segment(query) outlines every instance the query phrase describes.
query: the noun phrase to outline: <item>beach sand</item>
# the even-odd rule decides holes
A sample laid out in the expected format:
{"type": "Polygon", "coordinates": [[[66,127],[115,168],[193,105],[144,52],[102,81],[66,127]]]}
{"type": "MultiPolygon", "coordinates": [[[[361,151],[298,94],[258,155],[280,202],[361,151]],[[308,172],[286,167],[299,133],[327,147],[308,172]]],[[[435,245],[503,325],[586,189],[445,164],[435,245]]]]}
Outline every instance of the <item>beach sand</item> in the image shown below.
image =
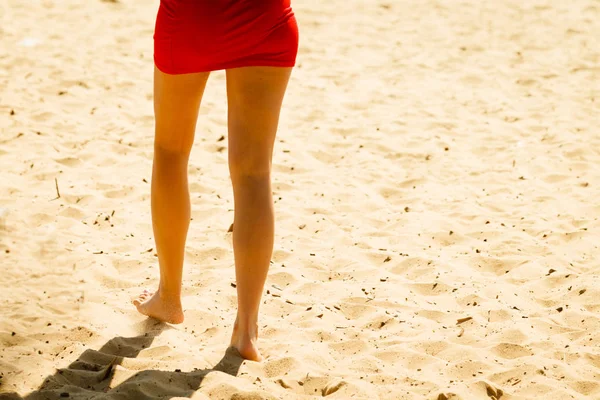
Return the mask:
{"type": "Polygon", "coordinates": [[[300,53],[285,101],[274,157],[274,192],[277,220],[276,243],[260,316],[262,363],[246,362],[227,350],[236,303],[230,228],[233,204],[226,160],[226,105],[224,72],[212,73],[204,98],[189,169],[193,220],[189,232],[183,291],[186,322],[172,327],[139,316],[129,301],[143,290],[157,287],[158,269],[151,227],[149,199],[153,133],[152,86],[152,37],[158,1],[6,0],[0,6],[0,364],[0,398],[53,399],[57,398],[94,399],[306,399],[326,396],[333,399],[600,399],[600,3],[592,0],[479,1],[298,1],[294,4],[301,31],[300,53]]]}

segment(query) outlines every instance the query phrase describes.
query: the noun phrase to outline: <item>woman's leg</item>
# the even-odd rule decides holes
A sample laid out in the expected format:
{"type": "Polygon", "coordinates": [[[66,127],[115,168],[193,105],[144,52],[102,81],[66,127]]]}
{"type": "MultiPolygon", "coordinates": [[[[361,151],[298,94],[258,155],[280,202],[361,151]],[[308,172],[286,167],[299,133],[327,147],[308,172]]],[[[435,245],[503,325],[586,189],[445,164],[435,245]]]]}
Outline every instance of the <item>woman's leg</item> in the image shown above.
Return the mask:
{"type": "Polygon", "coordinates": [[[184,318],[180,300],[185,243],[190,219],[190,203],[187,176],[188,161],[193,142],[199,108],[209,73],[174,75],[164,74],[155,67],[154,83],[155,136],[151,191],[151,207],[153,228],[160,270],[160,283],[156,293],[144,292],[134,303],[140,313],[170,323],[182,323],[184,318]]]}
{"type": "Polygon", "coordinates": [[[234,220],[233,239],[238,299],[238,310],[231,342],[245,358],[258,361],[262,358],[257,347],[258,327],[257,323],[260,302],[272,254],[274,238],[274,219],[271,183],[271,163],[274,141],[278,125],[281,106],[292,68],[256,67],[227,70],[228,119],[229,139],[229,164],[234,196],[234,220]]]}

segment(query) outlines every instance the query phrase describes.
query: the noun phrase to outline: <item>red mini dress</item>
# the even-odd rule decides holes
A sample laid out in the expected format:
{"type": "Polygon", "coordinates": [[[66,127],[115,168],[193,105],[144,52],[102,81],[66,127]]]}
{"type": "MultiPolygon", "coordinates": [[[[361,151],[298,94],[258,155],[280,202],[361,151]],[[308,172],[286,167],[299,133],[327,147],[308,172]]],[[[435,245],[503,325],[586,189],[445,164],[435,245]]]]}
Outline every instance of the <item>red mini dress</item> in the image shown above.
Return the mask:
{"type": "Polygon", "coordinates": [[[154,37],[154,60],[157,68],[166,74],[180,74],[202,72],[251,66],[294,67],[298,48],[298,27],[289,0],[161,0],[157,16],[154,37]]]}

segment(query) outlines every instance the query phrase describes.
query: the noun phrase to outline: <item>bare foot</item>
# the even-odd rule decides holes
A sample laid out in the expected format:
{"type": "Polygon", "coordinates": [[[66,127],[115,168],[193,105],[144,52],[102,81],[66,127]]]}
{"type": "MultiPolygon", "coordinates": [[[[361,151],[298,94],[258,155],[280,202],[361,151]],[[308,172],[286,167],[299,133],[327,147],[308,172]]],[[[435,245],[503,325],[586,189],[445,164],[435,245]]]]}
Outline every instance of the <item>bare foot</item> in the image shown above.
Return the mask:
{"type": "Polygon", "coordinates": [[[152,293],[145,290],[137,299],[136,298],[133,302],[139,312],[144,315],[157,319],[161,321],[173,324],[181,324],[184,320],[184,316],[180,301],[169,301],[162,299],[159,293],[152,293]]]}
{"type": "Polygon", "coordinates": [[[237,321],[235,322],[230,346],[234,347],[241,354],[242,358],[253,361],[262,361],[263,358],[260,353],[257,346],[258,335],[257,334],[257,328],[253,329],[254,332],[249,332],[252,330],[242,330],[237,321]]]}

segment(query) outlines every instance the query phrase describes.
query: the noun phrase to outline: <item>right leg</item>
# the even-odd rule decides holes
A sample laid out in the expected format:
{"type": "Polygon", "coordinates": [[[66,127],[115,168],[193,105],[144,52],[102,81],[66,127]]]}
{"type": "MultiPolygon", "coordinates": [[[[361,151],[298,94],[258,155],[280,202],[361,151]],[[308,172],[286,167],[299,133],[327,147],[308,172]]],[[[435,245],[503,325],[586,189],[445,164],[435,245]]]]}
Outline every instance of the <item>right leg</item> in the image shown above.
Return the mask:
{"type": "Polygon", "coordinates": [[[258,361],[262,358],[257,348],[259,307],[273,249],[274,229],[274,218],[271,182],[271,160],[281,107],[292,68],[256,67],[245,67],[227,71],[229,150],[229,164],[234,196],[234,216],[233,243],[236,273],[238,300],[238,310],[231,342],[244,358],[258,361]]]}
{"type": "Polygon", "coordinates": [[[190,218],[190,203],[187,176],[188,161],[193,142],[199,108],[209,73],[201,73],[178,75],[168,75],[155,68],[154,83],[154,108],[156,121],[151,193],[152,222],[160,270],[160,283],[156,293],[144,292],[134,303],[140,313],[170,323],[183,323],[183,313],[180,300],[185,245],[190,218]]]}

